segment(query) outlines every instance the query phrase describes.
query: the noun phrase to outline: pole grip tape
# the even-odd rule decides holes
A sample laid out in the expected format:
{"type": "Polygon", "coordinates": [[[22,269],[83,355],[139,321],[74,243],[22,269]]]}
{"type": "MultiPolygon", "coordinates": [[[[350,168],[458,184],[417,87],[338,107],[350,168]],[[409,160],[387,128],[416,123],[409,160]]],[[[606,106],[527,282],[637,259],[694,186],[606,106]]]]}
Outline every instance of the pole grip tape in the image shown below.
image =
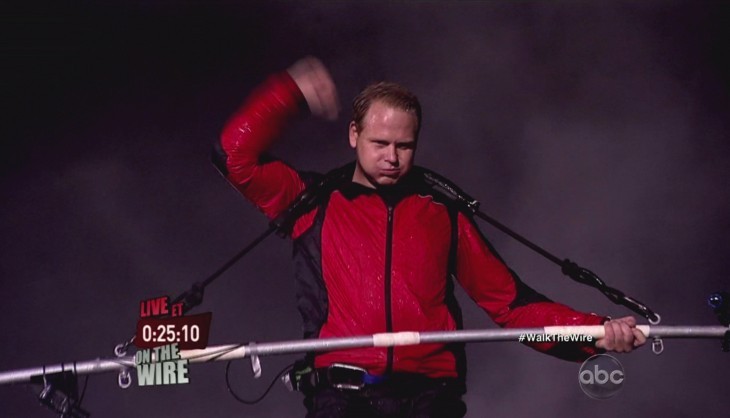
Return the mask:
{"type": "Polygon", "coordinates": [[[418,332],[399,332],[397,333],[382,333],[373,335],[373,346],[378,347],[386,347],[402,345],[416,345],[420,343],[420,336],[418,332]]]}
{"type": "MultiPolygon", "coordinates": [[[[594,326],[552,326],[544,327],[545,334],[550,335],[588,335],[597,339],[605,337],[605,330],[603,325],[596,325],[594,326]]],[[[645,336],[650,337],[650,326],[646,325],[637,325],[636,328],[640,330],[645,336]]]]}

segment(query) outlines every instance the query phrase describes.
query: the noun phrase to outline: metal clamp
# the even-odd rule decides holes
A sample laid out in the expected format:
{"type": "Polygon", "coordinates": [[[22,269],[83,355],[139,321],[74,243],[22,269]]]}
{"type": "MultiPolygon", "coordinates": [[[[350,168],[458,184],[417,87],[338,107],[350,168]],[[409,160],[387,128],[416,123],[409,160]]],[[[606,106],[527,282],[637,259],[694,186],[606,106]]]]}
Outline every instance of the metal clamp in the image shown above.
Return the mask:
{"type": "Polygon", "coordinates": [[[118,344],[114,349],[114,354],[118,357],[124,357],[126,354],[126,344],[118,344]]]}
{"type": "Polygon", "coordinates": [[[131,341],[121,343],[114,347],[114,353],[117,357],[122,358],[120,357],[125,357],[127,353],[127,349],[129,346],[131,341]]]}
{"type": "Polygon", "coordinates": [[[663,341],[660,337],[654,337],[653,339],[652,346],[652,350],[654,354],[658,355],[662,354],[664,350],[664,346],[663,341]]]}
{"type": "Polygon", "coordinates": [[[132,383],[132,380],[131,375],[128,369],[124,369],[119,372],[118,377],[118,386],[122,389],[126,389],[130,387],[132,383]]]}
{"type": "MultiPolygon", "coordinates": [[[[259,356],[256,354],[251,354],[251,365],[254,376],[257,379],[261,377],[262,373],[262,369],[259,356]]],[[[253,341],[249,345],[248,349],[255,352],[256,345],[253,341]]]]}

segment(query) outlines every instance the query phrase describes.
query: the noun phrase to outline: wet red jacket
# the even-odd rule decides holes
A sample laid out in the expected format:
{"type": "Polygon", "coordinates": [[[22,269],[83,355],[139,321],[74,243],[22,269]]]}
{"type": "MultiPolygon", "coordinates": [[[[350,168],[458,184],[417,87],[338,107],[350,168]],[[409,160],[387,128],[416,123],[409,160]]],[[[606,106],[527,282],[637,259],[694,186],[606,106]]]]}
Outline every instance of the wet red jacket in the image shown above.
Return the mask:
{"type": "MultiPolygon", "coordinates": [[[[440,331],[457,329],[458,315],[448,301],[452,298],[449,274],[450,254],[456,278],[469,295],[501,327],[536,327],[550,325],[594,325],[602,323],[603,317],[579,312],[564,305],[552,302],[523,284],[493,252],[470,218],[460,213],[450,216],[447,207],[432,196],[418,192],[405,181],[395,196],[386,196],[375,190],[350,182],[331,193],[326,204],[313,209],[297,220],[291,233],[297,255],[298,287],[308,287],[308,291],[297,291],[298,304],[304,319],[305,336],[322,338],[355,336],[386,332],[413,331],[440,331]],[[453,226],[457,228],[456,248],[451,254],[453,226]]],[[[222,170],[241,193],[271,219],[282,212],[305,187],[305,177],[284,163],[264,156],[289,119],[306,107],[302,94],[287,73],[281,73],[271,77],[254,92],[226,125],[221,136],[222,170]]],[[[457,354],[449,347],[440,343],[390,348],[375,347],[337,351],[316,355],[315,364],[320,368],[336,362],[364,367],[374,374],[392,372],[415,372],[434,377],[457,376],[457,354]]],[[[580,360],[596,352],[592,346],[561,343],[538,343],[533,348],[567,359],[580,360]]]]}

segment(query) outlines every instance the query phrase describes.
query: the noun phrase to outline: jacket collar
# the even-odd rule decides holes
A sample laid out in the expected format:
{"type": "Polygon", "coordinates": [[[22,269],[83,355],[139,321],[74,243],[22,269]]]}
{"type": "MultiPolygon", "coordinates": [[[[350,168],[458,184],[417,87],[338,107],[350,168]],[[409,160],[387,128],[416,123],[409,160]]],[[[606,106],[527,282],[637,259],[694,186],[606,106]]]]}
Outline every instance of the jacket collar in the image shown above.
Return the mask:
{"type": "Polygon", "coordinates": [[[382,198],[386,203],[393,206],[406,197],[417,193],[422,189],[423,183],[418,181],[418,175],[414,174],[417,170],[413,169],[396,184],[392,186],[373,188],[368,187],[350,180],[341,185],[338,189],[346,199],[351,200],[361,195],[369,195],[376,194],[382,198]]]}

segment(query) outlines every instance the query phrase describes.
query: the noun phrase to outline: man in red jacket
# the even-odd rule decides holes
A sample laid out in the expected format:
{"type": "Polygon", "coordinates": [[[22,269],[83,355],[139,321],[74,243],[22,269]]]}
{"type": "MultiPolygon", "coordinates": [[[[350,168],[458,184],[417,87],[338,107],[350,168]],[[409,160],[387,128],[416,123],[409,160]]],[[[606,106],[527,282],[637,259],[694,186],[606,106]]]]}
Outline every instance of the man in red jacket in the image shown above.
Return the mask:
{"type": "MultiPolygon", "coordinates": [[[[502,262],[470,218],[442,196],[428,188],[413,165],[421,123],[421,107],[415,95],[394,83],[379,83],[367,87],[353,101],[353,116],[349,126],[349,142],[356,154],[356,162],[337,171],[339,179],[316,206],[309,208],[290,225],[297,269],[296,292],[305,338],[347,337],[386,332],[454,330],[460,328],[460,313],[453,297],[451,276],[455,277],[470,296],[501,327],[538,327],[550,325],[605,325],[605,336],[593,345],[555,342],[531,344],[533,348],[561,358],[580,361],[600,350],[627,352],[646,342],[633,317],[611,320],[597,315],[579,312],[550,300],[528,287],[502,262]]],[[[388,416],[409,417],[462,417],[466,410],[462,400],[464,377],[463,346],[442,344],[425,344],[416,346],[359,348],[318,354],[311,359],[314,371],[306,376],[308,417],[388,416]]],[[[272,76],[252,94],[224,128],[221,139],[219,167],[246,198],[272,219],[283,213],[313,178],[265,155],[285,124],[306,105],[312,114],[334,121],[340,112],[335,86],[326,68],[315,58],[304,58],[284,72],[272,76]]]]}

